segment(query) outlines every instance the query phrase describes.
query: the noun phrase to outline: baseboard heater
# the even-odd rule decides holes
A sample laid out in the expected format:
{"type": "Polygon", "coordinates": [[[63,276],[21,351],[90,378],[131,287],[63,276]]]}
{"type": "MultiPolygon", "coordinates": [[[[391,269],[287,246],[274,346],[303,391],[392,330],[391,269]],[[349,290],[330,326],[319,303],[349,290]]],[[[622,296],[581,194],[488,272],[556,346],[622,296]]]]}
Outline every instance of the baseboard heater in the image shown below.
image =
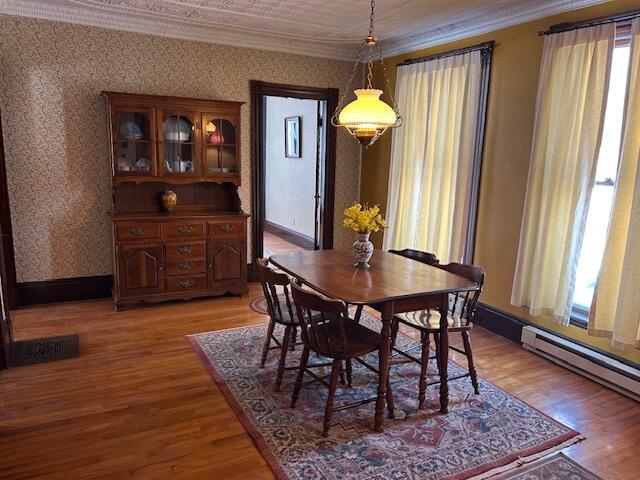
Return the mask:
{"type": "Polygon", "coordinates": [[[640,402],[640,370],[577,344],[566,339],[532,326],[524,326],[522,330],[521,339],[524,348],[540,355],[556,363],[591,379],[640,402]]]}

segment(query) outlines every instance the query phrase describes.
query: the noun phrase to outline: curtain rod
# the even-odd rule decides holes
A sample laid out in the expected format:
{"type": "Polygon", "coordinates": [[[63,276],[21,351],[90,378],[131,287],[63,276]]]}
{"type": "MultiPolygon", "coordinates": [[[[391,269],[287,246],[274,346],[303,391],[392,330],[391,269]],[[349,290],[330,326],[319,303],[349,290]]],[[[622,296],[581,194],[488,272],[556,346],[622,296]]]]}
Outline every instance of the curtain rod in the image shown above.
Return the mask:
{"type": "Polygon", "coordinates": [[[640,10],[635,10],[620,14],[586,21],[576,22],[569,22],[553,25],[546,31],[537,32],[541,36],[555,34],[577,29],[586,28],[594,26],[617,22],[628,21],[640,17],[640,10]]]}
{"type": "Polygon", "coordinates": [[[494,47],[495,41],[491,40],[483,43],[472,46],[432,55],[421,57],[405,59],[403,62],[397,63],[397,67],[434,60],[467,53],[479,50],[483,52],[488,52],[494,47]]]}

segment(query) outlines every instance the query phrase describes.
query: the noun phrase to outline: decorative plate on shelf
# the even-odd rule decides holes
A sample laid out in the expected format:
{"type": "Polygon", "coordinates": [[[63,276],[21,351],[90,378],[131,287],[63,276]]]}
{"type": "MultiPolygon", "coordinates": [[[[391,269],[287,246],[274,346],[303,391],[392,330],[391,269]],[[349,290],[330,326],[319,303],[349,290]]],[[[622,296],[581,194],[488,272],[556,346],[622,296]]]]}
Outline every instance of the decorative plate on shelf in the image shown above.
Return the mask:
{"type": "Polygon", "coordinates": [[[150,160],[146,158],[142,158],[138,159],[135,165],[136,171],[147,172],[151,171],[150,170],[150,160]]]}
{"type": "Polygon", "coordinates": [[[119,137],[129,140],[138,140],[144,138],[139,126],[134,122],[130,121],[122,124],[119,129],[119,137]]]}

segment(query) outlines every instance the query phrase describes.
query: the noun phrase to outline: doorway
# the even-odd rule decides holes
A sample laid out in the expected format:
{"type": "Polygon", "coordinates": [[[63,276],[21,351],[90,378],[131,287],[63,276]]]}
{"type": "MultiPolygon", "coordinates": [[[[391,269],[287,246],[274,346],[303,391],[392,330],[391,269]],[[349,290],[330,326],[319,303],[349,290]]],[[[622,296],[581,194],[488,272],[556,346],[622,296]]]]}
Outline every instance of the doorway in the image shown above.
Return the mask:
{"type": "Polygon", "coordinates": [[[335,170],[335,127],[331,126],[328,113],[335,107],[338,91],[334,89],[322,89],[251,82],[252,100],[252,128],[253,206],[252,259],[286,253],[318,249],[330,249],[333,245],[333,230],[335,170]]]}

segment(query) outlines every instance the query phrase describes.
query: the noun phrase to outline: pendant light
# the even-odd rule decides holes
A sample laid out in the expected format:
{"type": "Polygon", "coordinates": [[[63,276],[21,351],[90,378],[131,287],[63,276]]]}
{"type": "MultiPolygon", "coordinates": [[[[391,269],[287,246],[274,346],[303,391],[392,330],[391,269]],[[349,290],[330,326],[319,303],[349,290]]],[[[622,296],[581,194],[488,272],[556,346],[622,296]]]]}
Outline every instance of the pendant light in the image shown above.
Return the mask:
{"type": "Polygon", "coordinates": [[[332,124],[337,127],[343,127],[363,145],[368,148],[389,129],[398,127],[403,123],[392,95],[390,84],[384,62],[380,42],[374,37],[374,18],[375,0],[371,0],[371,7],[369,31],[362,44],[354,65],[350,79],[331,119],[332,124]],[[365,48],[368,49],[368,60],[366,66],[366,75],[367,83],[365,88],[355,90],[356,99],[343,107],[345,99],[359,66],[365,48]],[[374,53],[377,53],[392,105],[386,103],[379,98],[384,92],[372,86],[374,53]]]}

